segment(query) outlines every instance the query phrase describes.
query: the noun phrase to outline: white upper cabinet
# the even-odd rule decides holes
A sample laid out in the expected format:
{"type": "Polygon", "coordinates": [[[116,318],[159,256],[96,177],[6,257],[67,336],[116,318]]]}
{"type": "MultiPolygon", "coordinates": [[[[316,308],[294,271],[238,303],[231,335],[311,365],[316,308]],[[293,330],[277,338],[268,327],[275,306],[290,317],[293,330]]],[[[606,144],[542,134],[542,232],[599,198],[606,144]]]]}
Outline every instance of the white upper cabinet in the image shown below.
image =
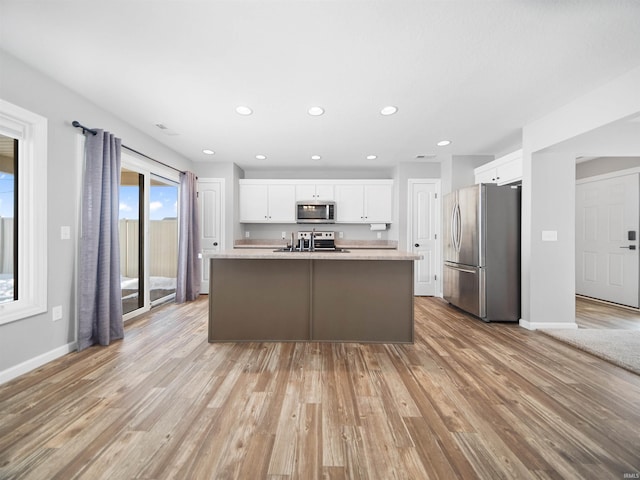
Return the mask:
{"type": "Polygon", "coordinates": [[[241,181],[239,185],[239,202],[240,210],[239,217],[241,223],[295,223],[295,185],[291,184],[270,184],[259,182],[247,182],[241,181]]]}
{"type": "Polygon", "coordinates": [[[295,223],[295,201],[336,201],[337,223],[392,223],[393,180],[328,180],[319,182],[314,180],[256,179],[241,179],[239,183],[239,218],[241,223],[295,223]]]}
{"type": "Polygon", "coordinates": [[[351,185],[337,185],[335,189],[336,197],[336,221],[343,223],[364,223],[364,185],[353,184],[351,185]]]}
{"type": "Polygon", "coordinates": [[[516,182],[522,180],[522,150],[518,150],[479,167],[474,170],[476,184],[481,183],[495,183],[499,185],[503,185],[516,182]]]}
{"type": "Polygon", "coordinates": [[[365,185],[364,194],[364,214],[366,223],[391,223],[392,219],[392,183],[382,185],[365,185]]]}
{"type": "Polygon", "coordinates": [[[334,187],[333,183],[315,183],[307,182],[305,183],[297,183],[295,186],[296,192],[295,190],[296,201],[334,201],[334,187]]]}
{"type": "Polygon", "coordinates": [[[337,222],[342,223],[392,223],[392,192],[393,182],[384,180],[373,183],[370,181],[355,181],[352,183],[336,184],[335,188],[337,216],[337,222]]]}

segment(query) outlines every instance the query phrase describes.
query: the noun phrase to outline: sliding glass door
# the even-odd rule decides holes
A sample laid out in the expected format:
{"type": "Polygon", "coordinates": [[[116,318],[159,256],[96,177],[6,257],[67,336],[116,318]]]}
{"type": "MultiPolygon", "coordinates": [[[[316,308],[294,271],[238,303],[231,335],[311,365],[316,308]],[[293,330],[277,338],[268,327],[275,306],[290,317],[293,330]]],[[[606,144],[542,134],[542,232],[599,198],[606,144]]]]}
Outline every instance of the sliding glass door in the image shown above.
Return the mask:
{"type": "Polygon", "coordinates": [[[150,300],[152,305],[162,302],[175,297],[177,269],[178,245],[178,225],[177,216],[178,194],[178,184],[153,175],[150,180],[149,210],[150,214],[149,225],[149,278],[150,300]]]}
{"type": "Polygon", "coordinates": [[[123,313],[125,320],[148,310],[153,306],[175,298],[178,243],[178,183],[177,172],[157,171],[159,167],[123,153],[120,194],[120,226],[121,280],[123,304],[123,313]]]}
{"type": "Polygon", "coordinates": [[[144,272],[145,231],[144,227],[145,209],[145,179],[143,174],[122,167],[121,174],[119,220],[120,257],[123,315],[139,309],[145,306],[144,292],[145,277],[144,272]]]}

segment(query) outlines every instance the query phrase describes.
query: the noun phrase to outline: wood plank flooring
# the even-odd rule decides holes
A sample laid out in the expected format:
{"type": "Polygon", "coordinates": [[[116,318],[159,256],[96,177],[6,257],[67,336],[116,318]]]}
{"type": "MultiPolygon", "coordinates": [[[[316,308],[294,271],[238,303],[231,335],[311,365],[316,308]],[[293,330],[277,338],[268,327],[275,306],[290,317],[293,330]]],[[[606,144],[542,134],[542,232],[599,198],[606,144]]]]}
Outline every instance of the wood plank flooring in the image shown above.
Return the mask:
{"type": "Polygon", "coordinates": [[[412,345],[313,343],[207,344],[207,297],[186,306],[165,305],[126,326],[126,338],[108,347],[94,347],[62,358],[0,387],[0,479],[347,479],[620,479],[640,473],[640,377],[547,337],[511,324],[487,324],[469,317],[436,298],[415,298],[416,342],[412,345]]]}
{"type": "Polygon", "coordinates": [[[580,328],[611,329],[619,329],[640,330],[640,310],[608,303],[585,297],[578,297],[576,299],[576,322],[580,328]]]}

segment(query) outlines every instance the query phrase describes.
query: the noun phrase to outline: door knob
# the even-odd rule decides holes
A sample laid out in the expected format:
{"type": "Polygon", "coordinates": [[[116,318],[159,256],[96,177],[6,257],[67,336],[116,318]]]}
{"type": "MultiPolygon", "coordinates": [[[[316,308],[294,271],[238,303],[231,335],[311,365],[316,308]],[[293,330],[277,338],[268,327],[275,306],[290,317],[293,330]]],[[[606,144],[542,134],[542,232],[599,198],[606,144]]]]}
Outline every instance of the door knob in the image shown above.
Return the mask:
{"type": "Polygon", "coordinates": [[[419,247],[421,245],[417,243],[414,244],[415,247],[419,247]]]}

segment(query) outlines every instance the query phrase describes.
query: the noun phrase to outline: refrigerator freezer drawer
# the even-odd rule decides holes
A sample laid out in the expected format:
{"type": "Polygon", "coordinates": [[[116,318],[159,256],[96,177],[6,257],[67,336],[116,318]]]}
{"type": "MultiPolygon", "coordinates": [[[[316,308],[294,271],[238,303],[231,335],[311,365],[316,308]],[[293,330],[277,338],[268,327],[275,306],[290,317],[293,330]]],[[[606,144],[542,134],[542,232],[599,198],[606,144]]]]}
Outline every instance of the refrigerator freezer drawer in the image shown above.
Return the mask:
{"type": "Polygon", "coordinates": [[[486,317],[485,286],[484,270],[482,268],[445,262],[443,276],[444,281],[443,292],[444,299],[452,304],[470,313],[483,319],[486,317]]]}

